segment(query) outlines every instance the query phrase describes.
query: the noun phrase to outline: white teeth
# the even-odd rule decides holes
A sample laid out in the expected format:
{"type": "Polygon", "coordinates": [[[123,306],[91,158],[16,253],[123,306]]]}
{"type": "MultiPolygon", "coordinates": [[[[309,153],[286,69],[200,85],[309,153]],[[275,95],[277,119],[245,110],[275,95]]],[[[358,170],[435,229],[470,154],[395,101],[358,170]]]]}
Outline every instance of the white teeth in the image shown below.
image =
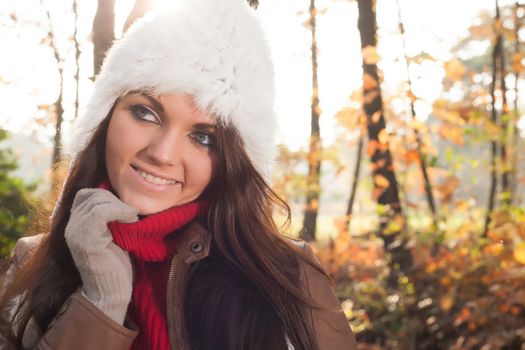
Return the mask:
{"type": "Polygon", "coordinates": [[[168,185],[177,183],[177,181],[172,180],[168,180],[156,177],[150,174],[144,172],[138,169],[135,169],[137,172],[139,174],[147,181],[153,184],[160,185],[168,185]]]}

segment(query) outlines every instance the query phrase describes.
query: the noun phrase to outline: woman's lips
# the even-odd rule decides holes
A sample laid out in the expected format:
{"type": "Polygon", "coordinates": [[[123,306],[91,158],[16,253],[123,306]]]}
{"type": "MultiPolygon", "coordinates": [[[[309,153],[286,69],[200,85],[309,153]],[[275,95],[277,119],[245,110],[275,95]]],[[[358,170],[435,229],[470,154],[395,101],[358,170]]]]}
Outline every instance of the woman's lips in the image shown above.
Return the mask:
{"type": "Polygon", "coordinates": [[[138,168],[131,166],[132,171],[138,179],[140,183],[154,190],[165,190],[173,187],[182,184],[181,182],[174,180],[169,180],[155,176],[138,168]]]}

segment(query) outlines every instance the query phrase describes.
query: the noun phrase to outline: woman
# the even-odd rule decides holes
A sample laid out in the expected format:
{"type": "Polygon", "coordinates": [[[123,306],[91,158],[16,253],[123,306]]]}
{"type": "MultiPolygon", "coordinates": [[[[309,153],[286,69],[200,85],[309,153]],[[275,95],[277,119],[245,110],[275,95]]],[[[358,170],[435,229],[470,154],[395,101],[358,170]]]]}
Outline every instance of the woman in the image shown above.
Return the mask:
{"type": "Polygon", "coordinates": [[[0,306],[2,314],[0,349],[58,349],[355,349],[355,340],[324,272],[306,243],[283,238],[272,218],[273,210],[283,210],[289,217],[289,208],[268,186],[266,177],[271,166],[274,128],[272,68],[264,36],[252,11],[243,0],[179,0],[175,9],[147,18],[133,27],[108,53],[86,112],[78,123],[71,165],[47,234],[20,239],[16,246],[11,267],[6,277],[7,287],[0,306]]]}

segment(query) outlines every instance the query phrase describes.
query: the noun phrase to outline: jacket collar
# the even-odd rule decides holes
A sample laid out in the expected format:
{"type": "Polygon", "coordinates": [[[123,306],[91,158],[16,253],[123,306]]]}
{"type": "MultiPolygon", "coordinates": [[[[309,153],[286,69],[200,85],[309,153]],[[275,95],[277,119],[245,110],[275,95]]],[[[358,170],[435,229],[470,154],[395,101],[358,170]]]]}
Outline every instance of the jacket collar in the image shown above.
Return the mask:
{"type": "Polygon", "coordinates": [[[180,258],[189,264],[207,257],[209,254],[211,243],[211,233],[199,223],[194,220],[186,226],[182,228],[180,234],[177,234],[175,239],[177,248],[177,252],[180,258]]]}

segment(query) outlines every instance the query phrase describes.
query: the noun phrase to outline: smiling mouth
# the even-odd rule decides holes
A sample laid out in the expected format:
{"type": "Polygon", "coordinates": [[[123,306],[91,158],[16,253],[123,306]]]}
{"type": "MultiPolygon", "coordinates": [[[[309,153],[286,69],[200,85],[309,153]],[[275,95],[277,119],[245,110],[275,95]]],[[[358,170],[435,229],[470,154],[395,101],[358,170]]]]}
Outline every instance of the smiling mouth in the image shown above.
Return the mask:
{"type": "Polygon", "coordinates": [[[157,177],[142,170],[133,166],[132,165],[132,169],[137,173],[146,181],[152,184],[157,185],[169,185],[180,184],[181,182],[174,180],[169,180],[157,177]]]}

